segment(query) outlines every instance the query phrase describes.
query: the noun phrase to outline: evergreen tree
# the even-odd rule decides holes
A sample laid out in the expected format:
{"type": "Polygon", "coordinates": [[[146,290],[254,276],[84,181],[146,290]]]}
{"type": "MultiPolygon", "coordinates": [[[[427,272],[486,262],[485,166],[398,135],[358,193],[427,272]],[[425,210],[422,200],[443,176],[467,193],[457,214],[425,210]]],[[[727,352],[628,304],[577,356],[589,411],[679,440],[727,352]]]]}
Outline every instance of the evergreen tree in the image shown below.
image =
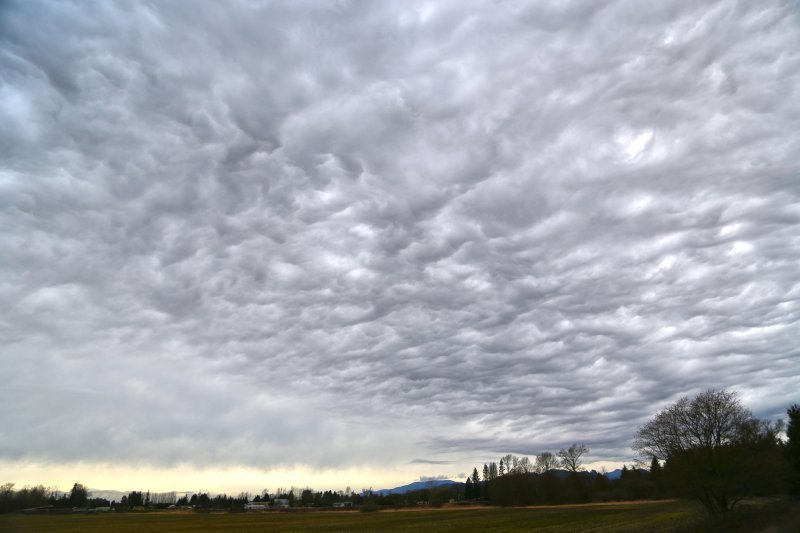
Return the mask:
{"type": "Polygon", "coordinates": [[[505,467],[503,459],[501,457],[499,465],[499,474],[500,476],[504,475],[505,471],[505,467]]]}
{"type": "Polygon", "coordinates": [[[789,474],[789,491],[795,498],[800,498],[800,405],[794,404],[786,410],[789,418],[786,434],[788,438],[786,449],[791,470],[789,474]]]}
{"type": "Polygon", "coordinates": [[[211,499],[207,493],[203,493],[198,496],[198,497],[197,501],[199,506],[205,508],[210,508],[212,503],[211,499]]]}
{"type": "Polygon", "coordinates": [[[88,489],[83,485],[75,482],[69,496],[69,505],[73,507],[80,507],[82,508],[87,506],[88,498],[88,489]]]}
{"type": "Polygon", "coordinates": [[[656,499],[660,499],[663,495],[663,474],[661,465],[657,458],[654,456],[651,462],[650,469],[650,477],[653,487],[653,495],[656,499]]]}
{"type": "Polygon", "coordinates": [[[467,476],[465,484],[465,499],[472,499],[473,497],[473,489],[471,477],[467,476]]]}
{"type": "Polygon", "coordinates": [[[474,494],[474,498],[480,498],[482,495],[482,488],[479,471],[474,467],[472,475],[472,482],[474,494]]]}
{"type": "Polygon", "coordinates": [[[128,506],[132,507],[144,506],[144,497],[142,491],[132,491],[128,496],[128,506]]]}
{"type": "Polygon", "coordinates": [[[650,471],[651,475],[657,475],[661,472],[661,467],[660,463],[657,458],[653,456],[650,467],[650,471]]]}
{"type": "Polygon", "coordinates": [[[490,478],[489,472],[489,468],[487,464],[483,464],[483,480],[484,482],[488,482],[490,478]]]}

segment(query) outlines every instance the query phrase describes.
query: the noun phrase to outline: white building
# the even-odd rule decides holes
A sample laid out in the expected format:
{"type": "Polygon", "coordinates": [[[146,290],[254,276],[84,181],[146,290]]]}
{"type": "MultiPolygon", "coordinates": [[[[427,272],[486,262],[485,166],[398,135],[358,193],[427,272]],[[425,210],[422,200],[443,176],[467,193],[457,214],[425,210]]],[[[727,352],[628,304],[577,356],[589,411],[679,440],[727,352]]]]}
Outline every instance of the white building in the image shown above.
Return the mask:
{"type": "Polygon", "coordinates": [[[263,511],[269,509],[268,504],[264,503],[256,502],[250,502],[246,504],[245,503],[244,509],[247,510],[251,510],[255,511],[258,510],[263,511]]]}

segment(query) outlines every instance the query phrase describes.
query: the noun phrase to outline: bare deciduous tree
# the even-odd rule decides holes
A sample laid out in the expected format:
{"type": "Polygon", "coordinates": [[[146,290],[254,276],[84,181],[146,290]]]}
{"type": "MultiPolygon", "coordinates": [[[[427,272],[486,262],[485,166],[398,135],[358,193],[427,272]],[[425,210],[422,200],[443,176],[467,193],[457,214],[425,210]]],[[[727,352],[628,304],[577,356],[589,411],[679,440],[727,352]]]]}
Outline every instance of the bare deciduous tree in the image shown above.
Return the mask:
{"type": "Polygon", "coordinates": [[[517,473],[526,474],[533,472],[533,466],[530,460],[527,456],[524,456],[519,458],[516,464],[515,470],[517,473]]]}
{"type": "Polygon", "coordinates": [[[581,457],[584,455],[589,453],[589,448],[582,444],[573,443],[568,449],[561,449],[558,453],[560,460],[560,464],[566,469],[572,472],[576,472],[582,469],[581,457]]]}
{"type": "Polygon", "coordinates": [[[744,497],[780,480],[780,453],[776,453],[778,436],[783,427],[778,423],[772,424],[756,419],[750,411],[742,406],[734,392],[710,389],[692,399],[685,397],[659,413],[637,431],[633,448],[643,458],[653,457],[666,461],[665,467],[671,474],[686,495],[697,497],[710,513],[723,513],[729,511],[744,497]]]}
{"type": "Polygon", "coordinates": [[[507,454],[501,458],[502,462],[503,460],[505,464],[506,473],[510,474],[511,473],[513,472],[513,468],[512,464],[515,457],[511,454],[507,454]]]}
{"type": "Polygon", "coordinates": [[[544,473],[558,466],[558,462],[556,458],[552,453],[548,452],[544,452],[537,456],[535,462],[535,471],[538,473],[544,473]]]}

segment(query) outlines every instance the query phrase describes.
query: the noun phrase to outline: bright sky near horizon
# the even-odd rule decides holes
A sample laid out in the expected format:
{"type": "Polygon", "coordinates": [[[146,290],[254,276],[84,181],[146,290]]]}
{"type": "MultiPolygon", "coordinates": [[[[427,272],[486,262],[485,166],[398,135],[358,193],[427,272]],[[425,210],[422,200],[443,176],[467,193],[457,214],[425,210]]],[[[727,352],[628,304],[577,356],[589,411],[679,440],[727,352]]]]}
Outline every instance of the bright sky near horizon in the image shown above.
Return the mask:
{"type": "Polygon", "coordinates": [[[28,0],[0,3],[0,483],[84,484],[102,489],[248,491],[294,485],[328,489],[397,486],[425,476],[457,477],[506,453],[531,456],[581,442],[592,448],[588,463],[611,466],[632,461],[631,440],[635,429],[666,404],[709,387],[733,389],[759,417],[779,418],[800,396],[800,10],[794,0],[534,1],[251,1],[67,2],[28,0]]]}

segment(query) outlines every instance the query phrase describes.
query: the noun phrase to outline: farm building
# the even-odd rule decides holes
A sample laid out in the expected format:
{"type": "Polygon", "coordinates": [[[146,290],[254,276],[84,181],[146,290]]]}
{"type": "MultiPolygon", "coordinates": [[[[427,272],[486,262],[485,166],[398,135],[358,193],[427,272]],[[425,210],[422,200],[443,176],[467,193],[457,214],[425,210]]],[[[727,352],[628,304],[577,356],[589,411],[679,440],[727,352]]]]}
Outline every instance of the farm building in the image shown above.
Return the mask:
{"type": "Polygon", "coordinates": [[[345,502],[334,502],[332,506],[335,508],[351,508],[353,507],[353,503],[349,501],[345,502]]]}

